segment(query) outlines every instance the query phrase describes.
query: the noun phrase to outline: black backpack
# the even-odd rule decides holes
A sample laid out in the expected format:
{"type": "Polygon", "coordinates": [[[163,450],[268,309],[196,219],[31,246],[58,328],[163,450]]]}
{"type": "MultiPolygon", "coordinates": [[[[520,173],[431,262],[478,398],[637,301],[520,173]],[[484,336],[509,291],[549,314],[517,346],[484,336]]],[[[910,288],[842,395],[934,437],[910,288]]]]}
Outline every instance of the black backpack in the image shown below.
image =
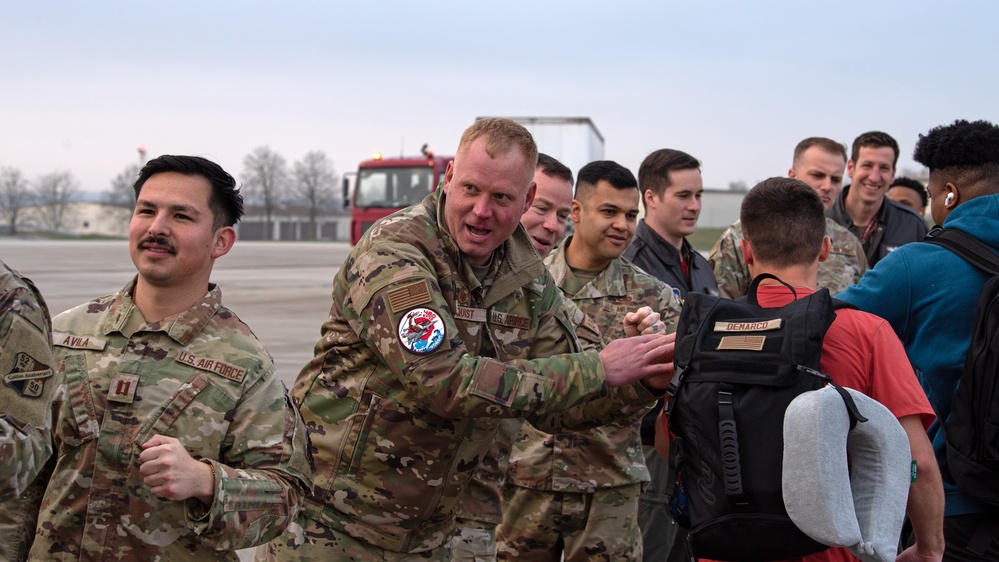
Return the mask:
{"type": "MultiPolygon", "coordinates": [[[[676,372],[668,390],[667,416],[671,439],[671,464],[677,484],[670,510],[682,525],[691,527],[688,538],[691,551],[695,556],[723,560],[767,561],[808,555],[829,548],[802,533],[788,517],[782,498],[783,418],[788,404],[801,393],[821,388],[832,380],[818,370],[823,337],[835,318],[834,302],[826,288],[779,308],[760,308],[755,292],[762,278],[777,278],[766,273],[752,280],[747,297],[731,300],[700,293],[688,293],[679,319],[674,359],[676,372]],[[677,500],[685,496],[686,510],[679,518],[677,500]]],[[[846,392],[839,389],[847,403],[853,423],[864,421],[846,392]]]]}
{"type": "Polygon", "coordinates": [[[924,241],[945,247],[991,276],[984,284],[979,297],[973,329],[962,375],[954,397],[950,418],[942,425],[946,442],[947,466],[945,477],[954,482],[968,495],[994,505],[999,505],[999,385],[996,380],[999,375],[999,255],[988,246],[972,236],[957,229],[935,229],[928,234],[924,241]]]}

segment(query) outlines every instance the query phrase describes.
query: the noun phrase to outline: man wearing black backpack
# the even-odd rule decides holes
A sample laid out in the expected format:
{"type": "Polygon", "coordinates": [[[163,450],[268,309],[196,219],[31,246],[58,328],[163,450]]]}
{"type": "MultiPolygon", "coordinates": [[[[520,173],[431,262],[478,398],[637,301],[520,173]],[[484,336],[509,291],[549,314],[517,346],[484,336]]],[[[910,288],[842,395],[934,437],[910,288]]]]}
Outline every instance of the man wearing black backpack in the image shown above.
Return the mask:
{"type": "MultiPolygon", "coordinates": [[[[940,560],[943,550],[942,524],[943,496],[939,473],[925,429],[933,420],[932,410],[908,364],[902,345],[884,320],[853,308],[838,308],[822,340],[818,368],[840,386],[861,392],[882,403],[899,421],[908,439],[910,451],[917,468],[917,478],[910,488],[907,511],[916,532],[916,545],[898,557],[900,561],[940,560]]],[[[760,276],[750,289],[750,294],[762,308],[776,310],[799,299],[826,298],[825,291],[816,292],[818,263],[828,257],[831,245],[825,234],[824,210],[821,200],[814,190],[799,180],[788,178],[771,178],[754,187],[744,199],[740,215],[744,236],[739,242],[752,276],[760,276]]],[[[728,559],[755,560],[765,559],[761,552],[774,552],[773,543],[786,543],[792,538],[786,535],[777,536],[763,532],[723,548],[715,544],[703,544],[702,552],[729,552],[728,559]]],[[[699,378],[704,380],[711,365],[682,364],[685,333],[681,317],[676,356],[678,377],[700,372],[699,378]],[[681,376],[681,365],[689,367],[681,376]]],[[[809,562],[854,561],[854,557],[845,548],[832,548],[797,559],[809,562]]],[[[754,483],[746,480],[745,506],[762,503],[763,491],[753,489],[754,483]]],[[[704,446],[689,438],[680,446],[688,458],[710,459],[693,449],[704,446]]],[[[714,329],[744,343],[750,338],[770,341],[771,335],[739,336],[736,329],[724,330],[715,324],[714,329]]],[[[740,439],[759,439],[760,428],[748,422],[738,428],[740,439]]],[[[692,489],[686,486],[691,519],[695,516],[695,496],[704,492],[698,489],[706,479],[692,489]]],[[[683,416],[669,421],[678,436],[694,436],[682,426],[683,416]]],[[[696,536],[699,525],[692,521],[691,543],[697,556],[696,536]]],[[[682,411],[684,394],[675,395],[674,411],[682,411]]],[[[713,531],[711,521],[699,527],[706,537],[713,531]]],[[[757,371],[747,367],[742,375],[748,379],[757,371]]],[[[717,349],[728,348],[723,338],[717,349]]],[[[757,459],[745,459],[751,464],[759,464],[757,459]]],[[[736,403],[736,409],[747,406],[736,403]]]]}
{"type": "MultiPolygon", "coordinates": [[[[966,431],[956,431],[981,422],[970,419],[967,424],[952,424],[961,414],[955,400],[964,369],[981,292],[990,276],[948,249],[930,243],[914,243],[891,252],[855,286],[842,293],[839,298],[886,319],[898,334],[929,398],[945,427],[936,422],[928,432],[945,479],[946,502],[944,524],[946,551],[943,560],[999,560],[999,506],[972,497],[999,491],[999,478],[982,485],[962,489],[952,480],[954,459],[948,459],[944,430],[950,431],[950,439],[963,437],[966,431]]],[[[959,120],[948,126],[940,126],[919,137],[913,158],[928,168],[932,218],[937,224],[969,234],[999,252],[999,127],[989,122],[959,120]]],[[[995,403],[990,394],[981,394],[978,398],[995,403]]]]}

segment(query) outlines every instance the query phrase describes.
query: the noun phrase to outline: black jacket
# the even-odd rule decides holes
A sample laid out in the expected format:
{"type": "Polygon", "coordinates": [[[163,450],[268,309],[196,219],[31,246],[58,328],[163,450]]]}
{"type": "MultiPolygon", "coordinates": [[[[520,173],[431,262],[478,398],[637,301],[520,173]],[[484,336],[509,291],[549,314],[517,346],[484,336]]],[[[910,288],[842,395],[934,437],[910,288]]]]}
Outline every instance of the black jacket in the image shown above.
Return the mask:
{"type": "MultiPolygon", "coordinates": [[[[718,288],[712,269],[706,259],[698,252],[694,250],[685,238],[682,244],[685,252],[690,258],[688,265],[690,273],[690,282],[684,277],[680,259],[681,255],[678,249],[666,241],[642,220],[638,224],[635,237],[622,256],[648,273],[671,286],[681,299],[685,299],[688,292],[693,291],[718,295],[718,288]]],[[[641,436],[643,444],[650,445],[654,443],[655,423],[659,413],[662,409],[662,400],[659,404],[642,419],[641,428],[641,436]]]]}
{"type": "MultiPolygon", "coordinates": [[[[920,241],[924,238],[928,230],[925,220],[913,210],[884,196],[882,205],[875,218],[875,225],[870,235],[872,239],[869,245],[865,243],[869,268],[873,268],[875,264],[896,248],[909,242],[920,241]]],[[[845,199],[850,186],[845,186],[833,206],[827,213],[828,217],[848,229],[852,229],[853,221],[845,208],[845,199]]]]}
{"type": "Polygon", "coordinates": [[[690,282],[684,277],[680,261],[680,251],[665,240],[642,220],[638,224],[635,237],[622,256],[650,274],[671,286],[679,293],[681,299],[686,297],[687,292],[693,291],[718,295],[718,288],[712,269],[706,259],[698,252],[694,250],[686,239],[682,240],[685,253],[692,257],[688,266],[690,273],[690,282]]]}

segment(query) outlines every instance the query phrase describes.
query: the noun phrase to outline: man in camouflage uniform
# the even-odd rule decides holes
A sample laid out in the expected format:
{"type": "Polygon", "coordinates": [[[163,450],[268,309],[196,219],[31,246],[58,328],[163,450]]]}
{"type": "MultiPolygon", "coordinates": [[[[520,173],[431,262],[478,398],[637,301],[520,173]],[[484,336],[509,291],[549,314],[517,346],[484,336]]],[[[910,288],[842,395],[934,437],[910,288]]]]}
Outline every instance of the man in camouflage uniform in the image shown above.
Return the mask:
{"type": "MultiPolygon", "coordinates": [[[[803,140],[795,147],[793,163],[787,177],[800,179],[813,188],[819,195],[827,212],[834,206],[840,193],[847,159],[845,147],[836,141],[822,137],[811,137],[803,140]]],[[[833,244],[828,259],[819,263],[818,280],[819,288],[827,288],[833,296],[858,281],[867,268],[867,260],[863,246],[858,238],[831,218],[826,219],[826,234],[833,244]]],[[[752,280],[741,251],[739,241],[742,237],[741,223],[737,221],[722,234],[710,252],[709,262],[714,270],[721,296],[733,299],[745,295],[752,280]]]]}
{"type": "MultiPolygon", "coordinates": [[[[455,531],[451,541],[452,560],[456,562],[488,562],[496,559],[495,529],[502,521],[502,493],[510,457],[510,447],[524,422],[519,419],[507,419],[501,421],[494,440],[475,471],[456,508],[455,531]]],[[[550,156],[540,153],[534,176],[536,194],[530,209],[524,213],[520,221],[541,257],[545,258],[564,235],[573,197],[573,178],[571,170],[550,156]]],[[[597,326],[569,300],[564,300],[570,311],[570,317],[583,349],[600,349],[602,345],[597,326]]],[[[629,337],[641,333],[665,332],[658,314],[647,308],[625,318],[625,331],[629,337]]]]}
{"type": "MultiPolygon", "coordinates": [[[[501,420],[494,440],[456,506],[455,533],[451,540],[453,562],[488,562],[496,559],[495,528],[502,520],[502,504],[501,493],[506,476],[510,455],[510,447],[523,422],[518,419],[501,420]]],[[[531,207],[523,214],[520,221],[542,259],[560,242],[566,230],[573,194],[573,176],[570,169],[549,155],[539,154],[534,176],[536,191],[531,207]]]]}
{"type": "Polygon", "coordinates": [[[376,223],[360,240],[334,279],[333,304],[313,361],[302,370],[292,392],[309,427],[318,470],[313,495],[304,505],[302,524],[256,552],[259,560],[449,560],[455,505],[494,437],[500,418],[520,417],[553,430],[571,424],[600,424],[624,412],[645,410],[656,397],[638,379],[660,388],[671,373],[671,346],[663,336],[653,335],[618,341],[601,352],[568,353],[579,348],[560,295],[518,221],[533,200],[537,150],[529,131],[507,119],[482,119],[466,130],[440,189],[420,203],[376,223]]]}
{"type": "MultiPolygon", "coordinates": [[[[526,426],[515,440],[510,465],[503,522],[497,529],[497,559],[502,560],[559,560],[574,561],[591,560],[596,554],[607,559],[641,561],[642,542],[637,520],[638,504],[642,483],[650,481],[638,428],[641,415],[621,416],[611,424],[583,431],[546,434],[526,426]]],[[[639,305],[656,310],[672,332],[681,307],[671,287],[647,274],[620,257],[634,236],[639,204],[637,182],[629,170],[612,161],[596,161],[581,168],[571,215],[576,226],[575,233],[544,260],[563,293],[596,322],[603,344],[624,337],[622,327],[625,314],[639,305]]]]}
{"type": "Polygon", "coordinates": [[[4,483],[0,493],[0,560],[9,561],[24,560],[33,538],[38,509],[51,467],[46,464],[53,452],[51,428],[54,408],[58,408],[58,384],[53,380],[54,367],[51,345],[49,312],[42,297],[31,282],[0,262],[0,373],[4,384],[0,385],[0,480],[4,483]]]}
{"type": "Polygon", "coordinates": [[[221,304],[221,290],[209,282],[214,260],[226,254],[236,240],[233,226],[242,214],[242,199],[231,176],[215,164],[199,157],[163,156],[146,163],[135,184],[137,200],[129,231],[129,250],[138,273],[118,294],[102,297],[58,315],[53,322],[57,370],[68,396],[54,430],[59,458],[42,504],[36,538],[29,557],[34,560],[237,560],[235,549],[259,545],[283,531],[300,509],[301,499],[311,485],[306,430],[274,370],[272,359],[246,325],[221,304]]]}

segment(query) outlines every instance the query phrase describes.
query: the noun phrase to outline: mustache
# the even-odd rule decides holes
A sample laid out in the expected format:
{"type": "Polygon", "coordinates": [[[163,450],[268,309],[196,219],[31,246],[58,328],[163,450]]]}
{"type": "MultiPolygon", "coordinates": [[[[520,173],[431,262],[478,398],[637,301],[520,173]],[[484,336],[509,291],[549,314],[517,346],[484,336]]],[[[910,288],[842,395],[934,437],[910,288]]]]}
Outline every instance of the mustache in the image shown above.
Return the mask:
{"type": "Polygon", "coordinates": [[[170,253],[176,253],[176,250],[173,244],[167,239],[163,237],[150,236],[138,242],[137,247],[142,250],[147,244],[153,244],[159,246],[166,247],[170,253]]]}

